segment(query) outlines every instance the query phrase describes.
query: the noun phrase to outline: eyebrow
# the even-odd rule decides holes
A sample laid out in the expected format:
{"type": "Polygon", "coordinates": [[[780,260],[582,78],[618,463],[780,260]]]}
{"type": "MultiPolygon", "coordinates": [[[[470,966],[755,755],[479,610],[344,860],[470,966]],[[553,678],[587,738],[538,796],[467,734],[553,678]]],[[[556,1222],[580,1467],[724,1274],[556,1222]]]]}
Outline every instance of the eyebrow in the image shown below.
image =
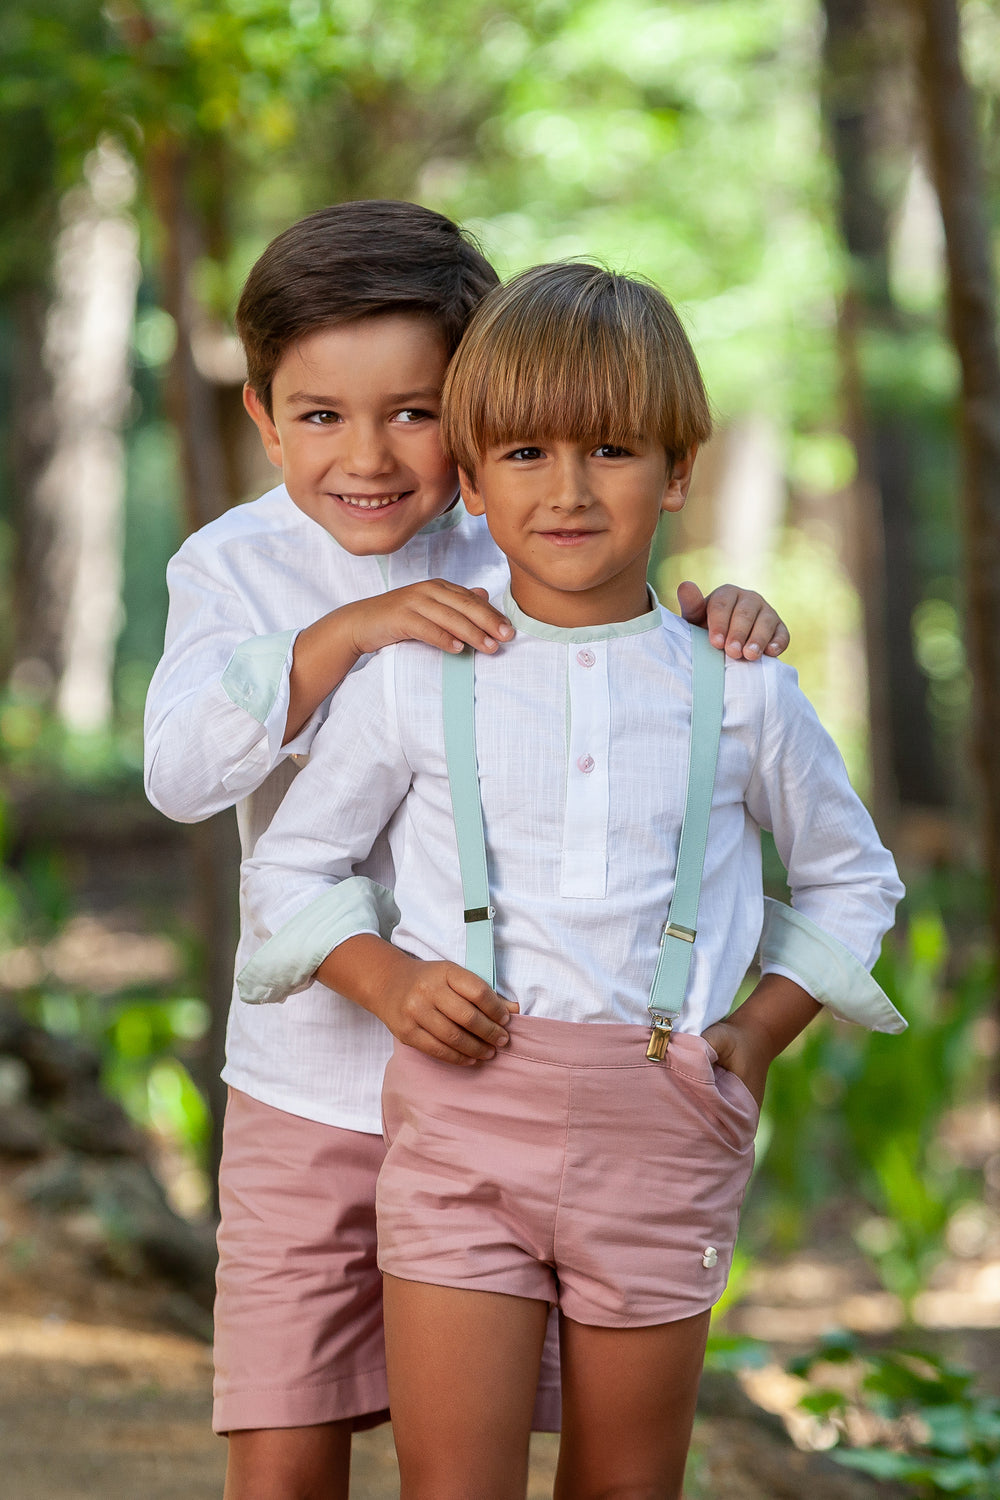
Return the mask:
{"type": "MultiPolygon", "coordinates": [[[[440,399],[441,392],[439,388],[429,388],[421,390],[388,394],[385,399],[387,405],[400,406],[421,402],[436,401],[440,399]]],[[[316,395],[305,392],[296,392],[289,395],[286,399],[291,403],[313,406],[325,409],[335,409],[342,404],[340,398],[316,395]]]]}

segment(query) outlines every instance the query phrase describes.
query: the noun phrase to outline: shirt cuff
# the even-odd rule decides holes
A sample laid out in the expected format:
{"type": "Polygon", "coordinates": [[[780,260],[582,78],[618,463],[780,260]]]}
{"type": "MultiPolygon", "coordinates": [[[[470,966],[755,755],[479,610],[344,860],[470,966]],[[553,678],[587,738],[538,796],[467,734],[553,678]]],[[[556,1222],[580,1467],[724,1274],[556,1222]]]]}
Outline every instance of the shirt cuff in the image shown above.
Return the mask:
{"type": "Polygon", "coordinates": [[[236,977],[240,999],[249,1004],[279,1002],[311,981],[316,969],[333,950],[350,937],[369,931],[388,940],[401,916],[390,891],[366,877],[355,876],[331,887],[292,918],[264,943],[236,977]]]}
{"type": "Polygon", "coordinates": [[[760,949],[761,973],[780,973],[799,984],[840,1019],[856,1023],[876,1032],[901,1033],[908,1024],[861,962],[842,944],[800,912],[781,902],[765,897],[765,910],[760,949]]]}

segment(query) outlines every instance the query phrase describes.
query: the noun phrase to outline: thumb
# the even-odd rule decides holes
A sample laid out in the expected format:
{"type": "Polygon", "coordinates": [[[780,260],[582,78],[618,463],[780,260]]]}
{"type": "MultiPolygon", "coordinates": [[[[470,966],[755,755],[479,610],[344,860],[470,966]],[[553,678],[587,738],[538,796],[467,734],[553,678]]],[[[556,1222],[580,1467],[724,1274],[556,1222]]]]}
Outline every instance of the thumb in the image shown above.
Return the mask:
{"type": "Polygon", "coordinates": [[[707,617],[706,600],[699,587],[692,581],[684,581],[678,586],[677,597],[683,618],[690,623],[698,625],[706,623],[707,617]]]}

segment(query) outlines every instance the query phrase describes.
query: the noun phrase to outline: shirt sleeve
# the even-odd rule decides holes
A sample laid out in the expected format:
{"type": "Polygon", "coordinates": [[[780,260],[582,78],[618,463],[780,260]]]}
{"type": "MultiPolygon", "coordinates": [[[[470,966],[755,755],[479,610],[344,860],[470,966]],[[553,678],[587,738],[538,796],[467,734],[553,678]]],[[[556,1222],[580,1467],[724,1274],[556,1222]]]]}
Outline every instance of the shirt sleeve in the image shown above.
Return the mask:
{"type": "Polygon", "coordinates": [[[247,919],[261,946],[237,977],[238,992],[249,1004],[280,1000],[308,983],[322,959],[348,938],[369,931],[388,939],[400,915],[389,891],[353,871],[370,853],[373,845],[406,795],[412,774],[399,735],[392,684],[396,650],[390,648],[344,681],[333,701],[330,716],[315,738],[309,761],[298,774],[243,870],[243,898],[247,919]]]}
{"type": "Polygon", "coordinates": [[[198,822],[231,805],[258,788],[281,759],[306,752],[323,717],[324,704],[293,740],[283,746],[295,629],[263,636],[257,634],[246,604],[226,581],[214,574],[211,563],[192,537],[168,565],[167,578],[170,600],[164,653],[151,681],[145,710],[145,782],[148,799],[166,815],[180,822],[198,822]]]}
{"type": "Polygon", "coordinates": [[[880,1030],[903,1030],[905,1022],[869,974],[903,891],[892,857],[882,844],[868,812],[852,788],[839,752],[798,686],[796,671],[784,664],[766,660],[763,664],[766,704],[758,754],[745,802],[756,823],[772,832],[788,878],[792,909],[768,901],[761,947],[761,970],[787,975],[840,1016],[880,1030]]]}

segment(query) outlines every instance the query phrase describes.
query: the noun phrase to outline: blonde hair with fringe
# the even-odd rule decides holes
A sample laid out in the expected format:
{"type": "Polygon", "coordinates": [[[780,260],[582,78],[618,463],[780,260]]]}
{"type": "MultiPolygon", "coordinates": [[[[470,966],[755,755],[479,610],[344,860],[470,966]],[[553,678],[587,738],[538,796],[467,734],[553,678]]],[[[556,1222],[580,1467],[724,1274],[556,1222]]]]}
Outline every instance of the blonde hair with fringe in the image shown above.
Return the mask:
{"type": "Polygon", "coordinates": [[[572,262],[537,266],[488,293],[473,316],[451,364],[444,384],[441,435],[447,455],[472,477],[483,454],[508,442],[541,439],[608,443],[626,447],[640,438],[662,444],[672,463],[711,436],[711,410],[694,351],[677,314],[665,296],[652,285],[593,264],[572,262]]]}

